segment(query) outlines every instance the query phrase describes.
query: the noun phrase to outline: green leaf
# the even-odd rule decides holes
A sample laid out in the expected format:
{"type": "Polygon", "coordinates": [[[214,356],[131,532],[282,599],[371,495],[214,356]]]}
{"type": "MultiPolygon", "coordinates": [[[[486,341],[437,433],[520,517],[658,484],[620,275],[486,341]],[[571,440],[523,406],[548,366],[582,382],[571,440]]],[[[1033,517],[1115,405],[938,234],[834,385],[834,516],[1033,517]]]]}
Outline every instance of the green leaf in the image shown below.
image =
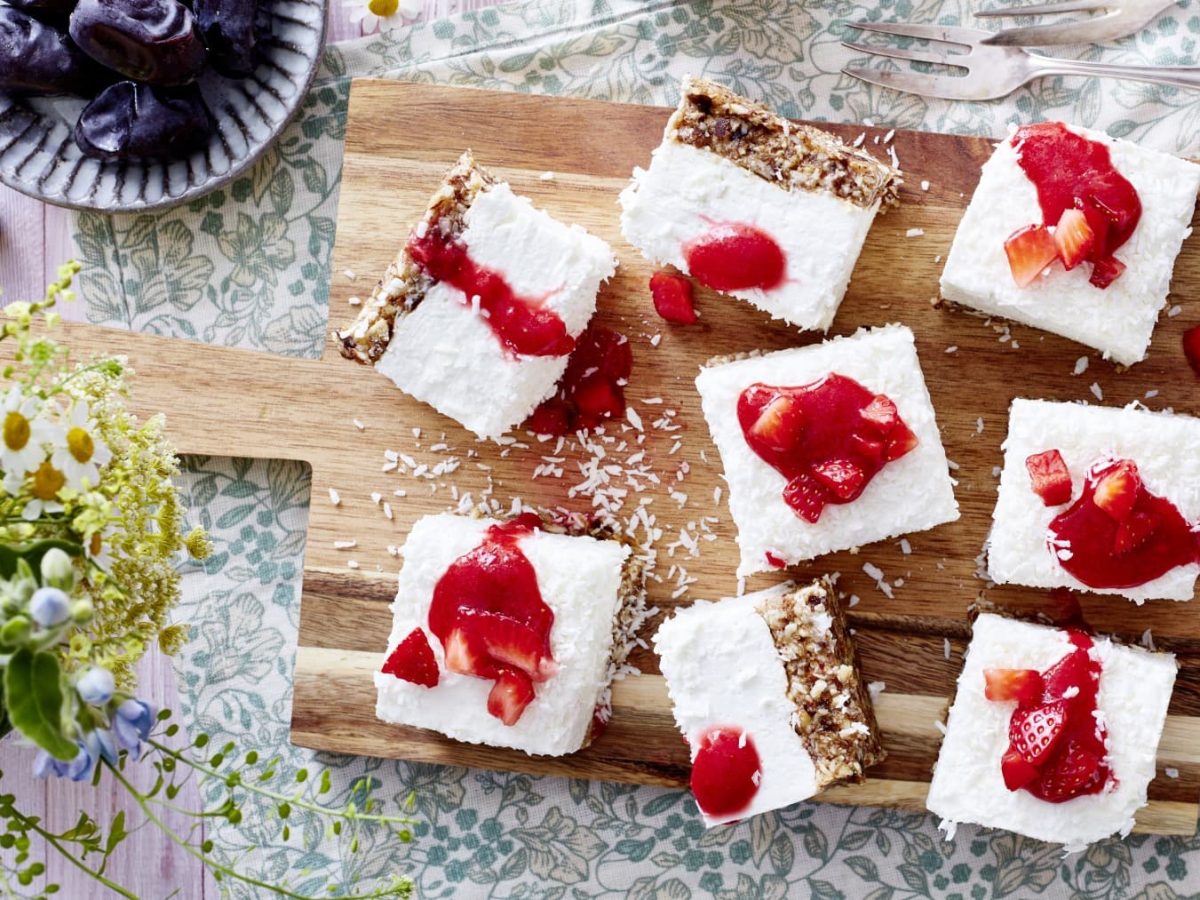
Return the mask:
{"type": "Polygon", "coordinates": [[[15,728],[58,760],[69,762],[78,754],[77,745],[63,734],[62,727],[64,697],[62,672],[57,657],[46,651],[33,652],[25,646],[14,653],[4,673],[4,691],[11,721],[15,728]]]}
{"type": "Polygon", "coordinates": [[[18,564],[21,559],[25,559],[34,573],[40,571],[41,558],[52,548],[60,549],[72,556],[80,556],[83,552],[82,544],[59,539],[48,539],[24,545],[0,545],[0,577],[10,580],[17,572],[18,564]]]}
{"type": "Polygon", "coordinates": [[[119,811],[113,819],[109,827],[109,831],[105,845],[105,856],[110,855],[120,843],[123,840],[128,836],[129,832],[125,830],[125,811],[119,811]]]}

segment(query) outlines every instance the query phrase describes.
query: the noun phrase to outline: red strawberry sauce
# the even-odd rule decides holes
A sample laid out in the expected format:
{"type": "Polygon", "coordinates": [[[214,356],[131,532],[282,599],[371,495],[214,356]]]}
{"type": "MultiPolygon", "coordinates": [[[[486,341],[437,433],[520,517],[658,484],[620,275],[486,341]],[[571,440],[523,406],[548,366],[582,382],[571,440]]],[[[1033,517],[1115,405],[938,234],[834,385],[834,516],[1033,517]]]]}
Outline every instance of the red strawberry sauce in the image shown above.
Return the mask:
{"type": "Polygon", "coordinates": [[[1055,803],[1102,791],[1114,777],[1105,760],[1106,729],[1095,717],[1102,664],[1088,653],[1093,646],[1092,638],[1080,631],[1070,629],[1067,633],[1072,647],[1060,660],[1040,674],[1042,688],[1039,694],[1020,701],[1011,718],[1009,730],[1010,746],[1001,763],[1008,790],[1026,790],[1045,801],[1055,803]]]}
{"type": "MultiPolygon", "coordinates": [[[[1090,259],[1100,269],[1093,276],[1093,283],[1104,280],[1102,273],[1109,270],[1114,252],[1128,240],[1139,222],[1142,208],[1136,189],[1112,164],[1109,149],[1105,144],[1090,140],[1069,130],[1060,122],[1027,125],[1019,129],[1012,138],[1013,146],[1018,148],[1020,166],[1036,188],[1045,226],[1058,223],[1064,210],[1078,208],[1083,212],[1095,237],[1090,259]]],[[[1107,283],[1097,283],[1098,287],[1107,287],[1107,283]]]]}
{"type": "Polygon", "coordinates": [[[560,436],[599,426],[607,419],[624,417],[626,406],[624,390],[632,370],[632,355],[629,341],[625,336],[603,326],[591,325],[581,334],[554,395],[541,403],[526,422],[524,427],[538,434],[560,436]]]}
{"type": "MultiPolygon", "coordinates": [[[[549,640],[555,615],[542,599],[534,568],[517,544],[519,539],[540,528],[540,520],[534,514],[525,514],[505,523],[489,527],[480,545],[454,561],[435,586],[428,619],[429,629],[444,645],[447,669],[495,681],[504,673],[527,687],[528,696],[532,699],[532,683],[552,677],[555,669],[549,640]]],[[[515,711],[518,719],[525,706],[515,711]]],[[[504,696],[514,696],[511,688],[504,696]]]]}
{"type": "Polygon", "coordinates": [[[448,239],[434,227],[418,238],[415,234],[409,239],[408,248],[415,262],[434,280],[447,283],[462,292],[468,304],[474,296],[479,296],[479,306],[495,336],[508,351],[517,356],[562,356],[570,353],[575,343],[561,318],[553,310],[542,307],[542,298],[527,298],[518,296],[500,273],[477,264],[469,255],[467,247],[461,242],[448,239]]]}
{"type": "Polygon", "coordinates": [[[1168,500],[1150,493],[1138,477],[1136,467],[1128,461],[1116,460],[1089,473],[1081,497],[1052,520],[1049,527],[1054,539],[1067,544],[1069,559],[1057,554],[1061,567],[1089,587],[1117,589],[1136,587],[1161,576],[1178,566],[1199,561],[1197,537],[1178,509],[1168,500]],[[1108,510],[1098,505],[1097,487],[1105,491],[1105,476],[1117,470],[1132,472],[1124,488],[1131,496],[1106,503],[1108,510]]]}
{"type": "Polygon", "coordinates": [[[739,395],[737,417],[748,446],[762,459],[789,480],[783,492],[785,502],[804,520],[816,523],[826,505],[852,503],[887,463],[900,458],[918,445],[916,437],[899,416],[895,404],[884,395],[875,395],[853,379],[835,373],[810,384],[798,387],[780,387],[757,383],[748,387],[739,395]]]}
{"type": "Polygon", "coordinates": [[[786,257],[783,250],[771,236],[753,225],[733,222],[713,222],[708,232],[684,246],[683,250],[689,274],[706,287],[722,291],[744,290],[754,288],[770,290],[783,283],[786,273],[786,257]]]}
{"type": "Polygon", "coordinates": [[[752,739],[739,727],[722,725],[711,727],[701,735],[692,766],[690,786],[700,809],[710,816],[717,817],[736,815],[747,808],[757,792],[761,777],[761,763],[752,739]]]}

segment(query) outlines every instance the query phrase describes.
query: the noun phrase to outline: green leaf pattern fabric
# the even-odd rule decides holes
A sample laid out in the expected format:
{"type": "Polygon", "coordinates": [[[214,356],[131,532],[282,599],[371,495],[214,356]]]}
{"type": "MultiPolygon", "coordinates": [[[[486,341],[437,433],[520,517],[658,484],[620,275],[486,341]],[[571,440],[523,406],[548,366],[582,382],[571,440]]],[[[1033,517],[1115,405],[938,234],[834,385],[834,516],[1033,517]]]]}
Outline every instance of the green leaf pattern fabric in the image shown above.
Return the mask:
{"type": "MultiPolygon", "coordinates": [[[[830,0],[810,4],[785,0],[535,0],[485,10],[331,47],[297,118],[262,162],[229,186],[173,211],[155,215],[78,215],[74,228],[88,318],[94,322],[228,345],[314,358],[323,348],[331,269],[349,78],[362,75],[642,103],[672,104],[684,73],[709,75],[794,117],[1001,136],[1010,122],[1061,118],[1187,155],[1200,147],[1200,102],[1188,92],[1133,83],[1048,79],[999,102],[951,104],[867,88],[839,72],[852,57],[840,45],[854,19],[970,22],[965,0],[830,0]]],[[[244,827],[213,826],[215,850],[257,875],[317,892],[331,880],[410,871],[422,897],[613,898],[652,900],[782,898],[1062,898],[1164,900],[1200,896],[1200,840],[1136,835],[1063,860],[1057,849],[1005,833],[962,827],[953,841],[942,841],[931,817],[896,811],[806,804],[706,833],[687,792],[317,754],[317,762],[333,770],[335,797],[364,773],[377,779],[381,795],[399,804],[413,789],[420,821],[413,844],[363,845],[358,853],[293,812],[293,832],[315,840],[317,850],[280,840],[265,808],[244,827]]],[[[187,574],[181,619],[193,623],[193,639],[177,660],[184,718],[217,740],[282,755],[285,772],[310,764],[314,755],[288,744],[290,697],[308,497],[308,470],[296,463],[190,458],[184,478],[195,520],[212,531],[216,552],[187,574]]],[[[1116,62],[1195,63],[1200,20],[1194,3],[1183,3],[1119,46],[1078,51],[1079,56],[1116,62]]],[[[229,897],[249,897],[244,888],[225,884],[229,897]]]]}

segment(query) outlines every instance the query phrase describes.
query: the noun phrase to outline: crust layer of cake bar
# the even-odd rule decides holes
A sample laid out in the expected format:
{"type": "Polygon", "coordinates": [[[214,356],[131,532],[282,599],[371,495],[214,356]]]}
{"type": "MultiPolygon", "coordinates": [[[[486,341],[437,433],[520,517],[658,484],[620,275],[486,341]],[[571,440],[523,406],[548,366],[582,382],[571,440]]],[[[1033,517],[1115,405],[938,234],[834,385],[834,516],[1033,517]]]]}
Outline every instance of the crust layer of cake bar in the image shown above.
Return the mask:
{"type": "Polygon", "coordinates": [[[897,203],[901,172],[861,150],[852,148],[833,135],[810,126],[799,125],[717,83],[701,78],[686,79],[680,104],[668,122],[667,136],[681,143],[714,152],[753,173],[788,190],[825,191],[865,209],[879,203],[882,209],[897,203]]]}
{"type": "MultiPolygon", "coordinates": [[[[421,302],[433,281],[412,258],[406,241],[349,327],[337,333],[343,357],[371,366],[382,356],[390,341],[395,317],[412,312],[421,302]]],[[[426,229],[437,228],[446,236],[458,236],[465,230],[465,215],[478,193],[496,183],[496,179],[474,161],[471,151],[467,149],[447,173],[431,200],[421,220],[414,228],[415,233],[424,234],[426,229]]]]}
{"type": "Polygon", "coordinates": [[[831,582],[826,577],[789,591],[769,594],[757,608],[769,627],[786,672],[789,698],[797,707],[795,727],[813,760],[819,788],[844,781],[862,781],[864,769],[885,759],[869,693],[858,670],[843,611],[831,582]]]}

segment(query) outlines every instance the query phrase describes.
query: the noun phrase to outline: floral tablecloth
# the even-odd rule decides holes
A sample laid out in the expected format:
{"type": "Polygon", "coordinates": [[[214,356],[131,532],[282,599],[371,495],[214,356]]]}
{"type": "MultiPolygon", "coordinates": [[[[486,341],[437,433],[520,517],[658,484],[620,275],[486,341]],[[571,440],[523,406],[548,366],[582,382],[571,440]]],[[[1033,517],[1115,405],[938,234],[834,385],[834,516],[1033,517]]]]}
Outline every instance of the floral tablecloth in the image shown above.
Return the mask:
{"type": "MultiPolygon", "coordinates": [[[[490,9],[332,47],[299,117],[262,164],[229,187],[162,216],[79,216],[75,230],[89,317],[96,322],[281,353],[314,356],[323,349],[343,133],[351,76],[366,75],[648,103],[673,104],[680,76],[707,74],[796,117],[998,135],[1009,121],[1059,117],[1181,153],[1200,151],[1200,101],[1186,91],[1120,82],[1042,81],[1000,103],[954,105],[870,89],[840,74],[847,19],[964,22],[970,13],[962,0],[843,0],[806,4],[781,0],[534,0],[490,9]]],[[[276,825],[213,828],[216,850],[265,879],[284,879],[313,891],[344,876],[410,871],[422,896],[719,898],[1130,897],[1165,900],[1200,892],[1200,839],[1138,837],[1106,842],[1065,861],[1056,849],[1008,834],[960,827],[955,841],[942,841],[930,816],[805,804],[706,834],[686,792],[321,755],[342,789],[364,772],[378,778],[383,796],[398,802],[415,789],[418,825],[413,843],[369,846],[352,855],[344,844],[306,827],[319,849],[303,852],[279,841],[276,825]]],[[[288,745],[290,690],[308,502],[307,471],[294,463],[192,458],[185,479],[195,517],[213,533],[217,550],[203,570],[188,573],[182,618],[192,622],[194,639],[177,660],[185,718],[215,737],[283,756],[285,768],[306,766],[314,755],[288,745]]],[[[1109,61],[1195,63],[1200,21],[1195,4],[1183,3],[1119,47],[1082,51],[1109,61]]]]}

